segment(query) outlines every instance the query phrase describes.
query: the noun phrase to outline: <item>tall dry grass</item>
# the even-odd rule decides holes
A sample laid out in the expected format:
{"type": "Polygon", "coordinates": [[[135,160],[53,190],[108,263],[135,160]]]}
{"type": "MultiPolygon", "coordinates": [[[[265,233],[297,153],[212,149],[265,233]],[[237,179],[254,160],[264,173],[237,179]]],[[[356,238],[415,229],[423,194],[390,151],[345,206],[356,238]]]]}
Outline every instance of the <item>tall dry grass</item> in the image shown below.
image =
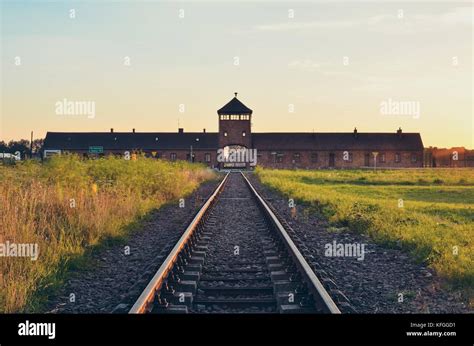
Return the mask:
{"type": "Polygon", "coordinates": [[[152,209],[159,207],[165,203],[185,196],[194,190],[201,182],[214,177],[213,172],[201,166],[184,162],[171,163],[159,160],[140,158],[136,161],[128,161],[117,158],[84,161],[74,156],[56,157],[45,163],[26,162],[12,166],[0,166],[0,243],[35,243],[39,245],[39,258],[34,262],[30,258],[10,257],[0,257],[0,312],[14,312],[35,311],[40,303],[34,294],[41,290],[45,290],[60,283],[71,260],[84,254],[86,249],[106,238],[124,235],[129,224],[143,216],[152,209]]]}

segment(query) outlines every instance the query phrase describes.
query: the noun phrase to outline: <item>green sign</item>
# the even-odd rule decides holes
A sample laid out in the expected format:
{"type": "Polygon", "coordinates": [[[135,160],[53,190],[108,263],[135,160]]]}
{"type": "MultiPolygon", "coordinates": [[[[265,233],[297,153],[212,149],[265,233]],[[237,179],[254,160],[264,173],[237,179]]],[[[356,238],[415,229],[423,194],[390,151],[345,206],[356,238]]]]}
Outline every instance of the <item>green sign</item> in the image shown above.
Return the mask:
{"type": "Polygon", "coordinates": [[[89,149],[89,153],[100,154],[98,153],[103,153],[103,147],[101,146],[90,146],[89,149]]]}

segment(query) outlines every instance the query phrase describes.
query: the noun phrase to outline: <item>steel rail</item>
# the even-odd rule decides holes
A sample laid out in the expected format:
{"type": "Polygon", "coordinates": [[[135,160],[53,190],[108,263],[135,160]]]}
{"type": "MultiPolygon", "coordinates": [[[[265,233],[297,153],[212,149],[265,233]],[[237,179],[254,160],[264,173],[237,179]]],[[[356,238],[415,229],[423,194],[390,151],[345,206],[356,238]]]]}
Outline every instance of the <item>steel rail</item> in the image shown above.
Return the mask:
{"type": "Polygon", "coordinates": [[[248,186],[256,198],[262,209],[269,218],[272,224],[273,224],[283,240],[287,248],[294,259],[302,274],[304,279],[308,285],[308,287],[313,294],[315,301],[319,308],[328,313],[335,314],[340,314],[341,312],[311,268],[281,223],[262,197],[260,195],[252,185],[245,175],[241,172],[248,186]]]}
{"type": "Polygon", "coordinates": [[[222,189],[230,173],[227,173],[225,177],[205,203],[201,208],[188,226],[185,231],[160,267],[132,307],[129,311],[129,314],[147,313],[154,300],[156,292],[160,290],[164,281],[176,262],[179,254],[186,244],[188,240],[194,232],[202,218],[222,189]]]}

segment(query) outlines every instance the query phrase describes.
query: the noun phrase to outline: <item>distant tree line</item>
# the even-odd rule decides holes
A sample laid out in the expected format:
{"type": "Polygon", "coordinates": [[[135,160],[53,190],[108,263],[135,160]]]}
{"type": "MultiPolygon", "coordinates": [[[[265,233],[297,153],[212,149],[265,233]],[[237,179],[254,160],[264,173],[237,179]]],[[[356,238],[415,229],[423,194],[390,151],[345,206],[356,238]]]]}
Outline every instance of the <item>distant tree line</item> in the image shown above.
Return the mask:
{"type": "Polygon", "coordinates": [[[22,158],[30,156],[30,151],[32,148],[32,154],[34,155],[38,153],[42,150],[44,139],[37,139],[33,140],[32,147],[30,141],[25,139],[20,140],[16,141],[13,140],[7,143],[4,141],[0,141],[0,153],[9,153],[13,154],[17,152],[20,152],[22,158]]]}

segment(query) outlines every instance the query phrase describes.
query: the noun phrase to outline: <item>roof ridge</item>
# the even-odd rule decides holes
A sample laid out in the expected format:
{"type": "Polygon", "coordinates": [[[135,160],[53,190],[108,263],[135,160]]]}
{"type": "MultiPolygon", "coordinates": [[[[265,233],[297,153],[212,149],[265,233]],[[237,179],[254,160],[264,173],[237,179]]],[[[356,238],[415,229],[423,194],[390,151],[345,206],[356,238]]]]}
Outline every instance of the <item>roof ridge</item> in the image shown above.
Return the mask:
{"type": "Polygon", "coordinates": [[[253,111],[242,103],[239,99],[238,100],[236,95],[235,97],[230,100],[230,101],[217,111],[218,114],[221,115],[242,114],[246,114],[251,115],[253,111]]]}

